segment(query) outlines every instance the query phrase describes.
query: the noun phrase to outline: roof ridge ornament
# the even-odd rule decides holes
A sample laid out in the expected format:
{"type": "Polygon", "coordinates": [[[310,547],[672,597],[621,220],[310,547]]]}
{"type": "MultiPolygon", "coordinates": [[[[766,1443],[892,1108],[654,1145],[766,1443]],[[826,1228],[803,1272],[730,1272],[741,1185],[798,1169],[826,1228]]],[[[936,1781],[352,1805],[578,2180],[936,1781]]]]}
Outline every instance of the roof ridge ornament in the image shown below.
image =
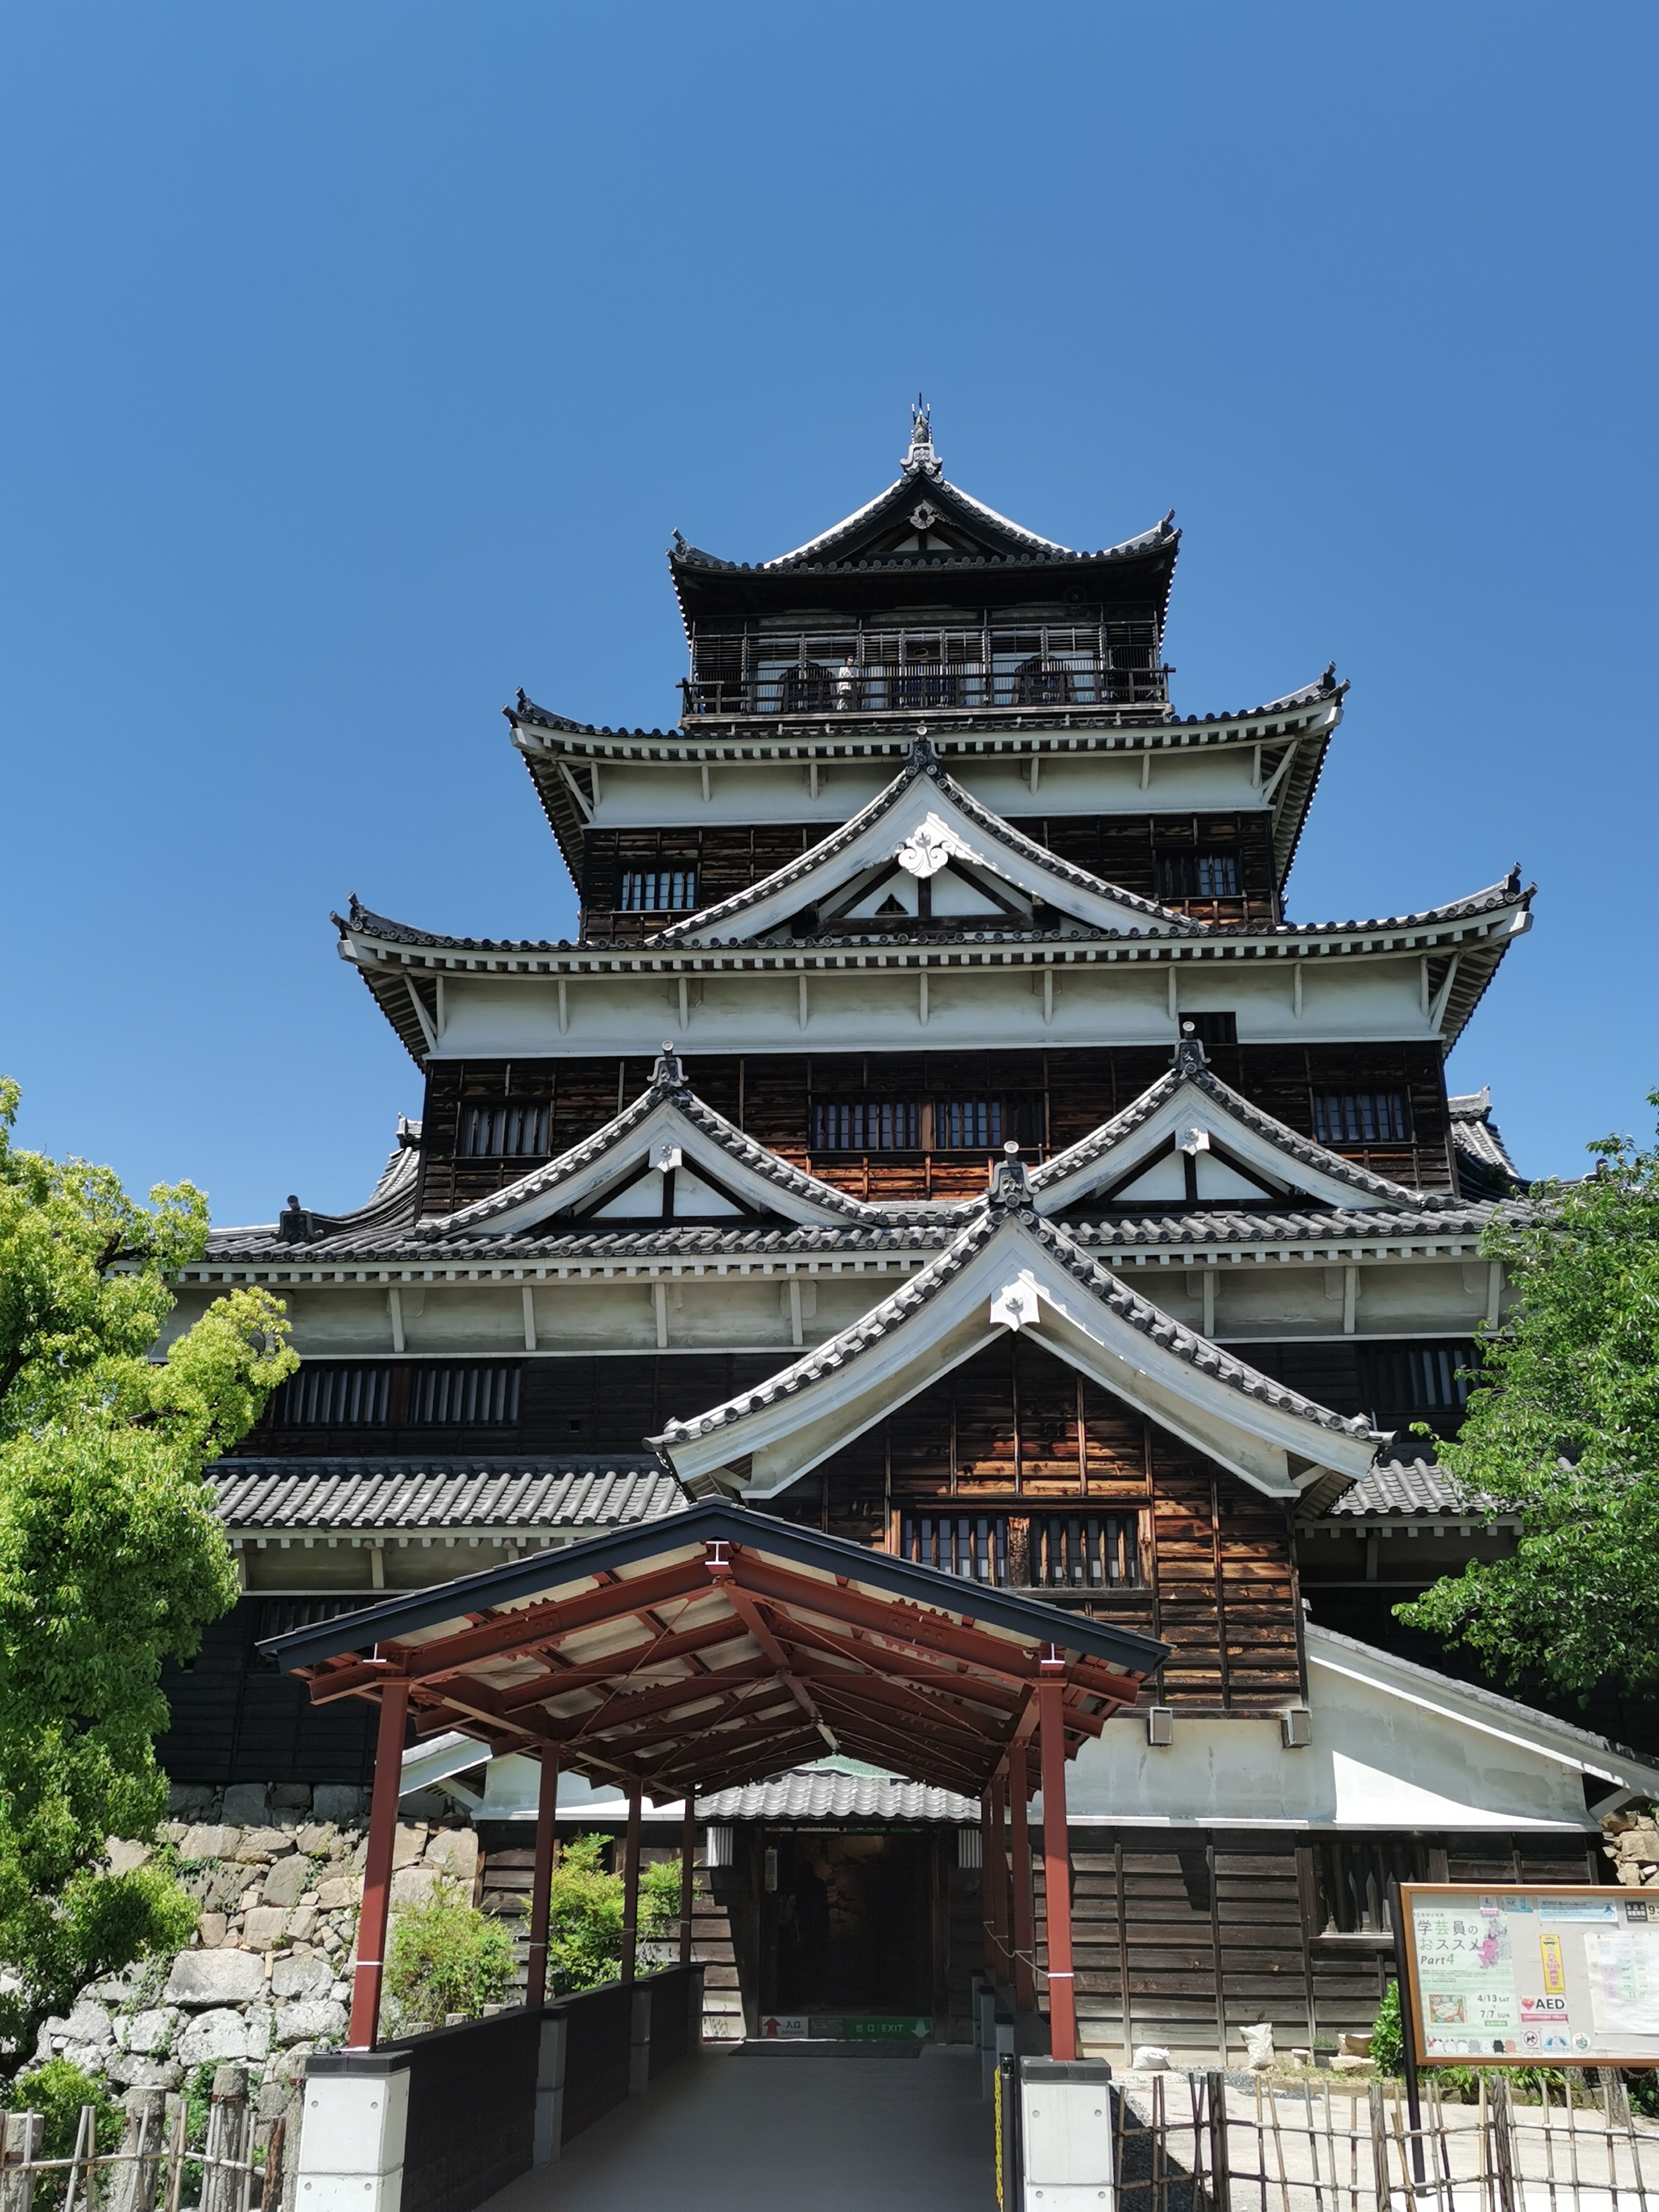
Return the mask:
{"type": "Polygon", "coordinates": [[[939,770],[941,763],[926,723],[918,723],[916,732],[909,745],[907,766],[911,773],[934,773],[939,770]]]}
{"type": "Polygon", "coordinates": [[[988,1195],[988,1202],[996,1206],[1030,1207],[1032,1197],[1028,1171],[1019,1155],[1019,1146],[1016,1140],[1009,1139],[1003,1146],[1004,1158],[994,1165],[991,1174],[988,1195]]]}
{"type": "Polygon", "coordinates": [[[912,434],[908,450],[901,465],[905,475],[942,478],[942,463],[933,445],[931,429],[931,408],[919,392],[916,400],[911,406],[912,434]]]}
{"type": "Polygon", "coordinates": [[[1176,1074],[1191,1076],[1207,1072],[1208,1064],[1202,1042],[1197,1036],[1195,1024],[1188,1018],[1181,1024],[1181,1032],[1176,1048],[1173,1068],[1176,1074]]]}
{"type": "Polygon", "coordinates": [[[690,1087],[680,1057],[668,1041],[663,1041],[660,1052],[653,1066],[652,1088],[672,1091],[683,1091],[690,1087]]]}

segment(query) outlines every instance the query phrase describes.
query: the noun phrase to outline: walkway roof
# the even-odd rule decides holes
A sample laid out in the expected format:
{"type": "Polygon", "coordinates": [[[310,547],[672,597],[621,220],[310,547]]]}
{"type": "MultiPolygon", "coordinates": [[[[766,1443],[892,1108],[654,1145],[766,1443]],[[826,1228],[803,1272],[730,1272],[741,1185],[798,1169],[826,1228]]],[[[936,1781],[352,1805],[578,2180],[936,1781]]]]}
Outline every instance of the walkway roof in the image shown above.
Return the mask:
{"type": "Polygon", "coordinates": [[[1060,1681],[1069,1756],[1139,1689],[1171,1647],[1136,1633],[717,1501],[267,1639],[260,1648],[308,1680],[316,1703],[352,1694],[376,1700],[386,1680],[405,1676],[417,1735],[458,1729],[495,1750],[540,1752],[593,1780],[636,1784],[654,1799],[735,1786],[830,1749],[977,1798],[1009,1753],[1027,1757],[1034,1785],[1038,1683],[1060,1681]]]}

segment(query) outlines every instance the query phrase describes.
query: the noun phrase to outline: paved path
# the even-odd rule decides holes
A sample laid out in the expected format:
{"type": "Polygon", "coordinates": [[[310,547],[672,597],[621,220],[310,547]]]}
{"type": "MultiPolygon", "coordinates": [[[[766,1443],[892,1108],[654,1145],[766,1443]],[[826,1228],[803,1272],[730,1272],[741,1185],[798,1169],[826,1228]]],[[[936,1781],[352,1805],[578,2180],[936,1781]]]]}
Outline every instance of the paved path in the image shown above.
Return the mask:
{"type": "Polygon", "coordinates": [[[767,2051],[699,2055],[666,2070],[645,2097],[613,2110],[566,2146],[559,2162],[522,2177],[489,2202],[489,2212],[629,2212],[650,2207],[666,2212],[991,2212],[994,2194],[991,2107],[980,2100],[976,2053],[927,2045],[919,2055],[830,2045],[811,2056],[767,2051]]]}

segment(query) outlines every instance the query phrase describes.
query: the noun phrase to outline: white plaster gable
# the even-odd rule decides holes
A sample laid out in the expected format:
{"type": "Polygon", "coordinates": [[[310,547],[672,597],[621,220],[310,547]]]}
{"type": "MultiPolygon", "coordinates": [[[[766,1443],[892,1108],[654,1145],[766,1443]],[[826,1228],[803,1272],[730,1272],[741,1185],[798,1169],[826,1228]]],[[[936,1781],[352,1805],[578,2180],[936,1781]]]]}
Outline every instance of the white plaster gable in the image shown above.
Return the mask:
{"type": "Polygon", "coordinates": [[[1291,1501],[1321,1482],[1354,1480],[1370,1466],[1377,1439],[1364,1422],[1340,1420],[1178,1324],[1093,1261],[1058,1229],[1027,1212],[988,1206],[945,1253],[860,1320],[754,1389],[691,1420],[672,1423],[658,1439],[684,1480],[711,1479],[753,1498],[773,1496],[1012,1327],[1033,1330],[1046,1348],[1266,1494],[1291,1501]]]}
{"type": "MultiPolygon", "coordinates": [[[[1024,909],[1038,900],[1093,930],[1152,934],[1203,935],[1203,926],[1118,889],[1048,852],[983,806],[932,760],[912,764],[871,804],[820,844],[759,884],[660,933],[653,942],[666,946],[762,939],[783,928],[805,907],[834,908],[850,893],[854,908],[866,884],[872,889],[895,868],[910,881],[898,895],[915,911],[914,884],[955,864],[989,879],[1024,909]]],[[[982,897],[975,907],[963,902],[956,911],[984,910],[982,897]]],[[[890,881],[876,895],[876,905],[895,887],[890,881]]]]}
{"type": "Polygon", "coordinates": [[[1370,1211],[1423,1203],[1419,1195],[1355,1165],[1267,1115],[1215,1078],[1189,1041],[1182,1042],[1179,1064],[1121,1114],[1032,1172],[1031,1183],[1037,1210],[1047,1216],[1089,1202],[1168,1204],[1185,1199],[1185,1156],[1193,1159],[1200,1200],[1264,1203],[1276,1200],[1339,1210],[1370,1211]]]}
{"type": "Polygon", "coordinates": [[[1600,1832],[1585,1799],[1625,1792],[1659,1795],[1659,1770],[1598,1736],[1500,1696],[1466,1685],[1310,1622],[1305,1630],[1312,1741],[1299,1749],[1284,1747],[1278,1721],[1176,1715],[1170,1745],[1153,1748],[1132,1714],[1114,1718],[1099,1739],[1085,1745],[1068,1778],[1068,1816],[1076,1821],[1172,1827],[1195,1822],[1381,1830],[1436,1828],[1600,1832]]]}
{"type": "Polygon", "coordinates": [[[663,1218],[663,1176],[673,1174],[670,1220],[769,1215],[807,1227],[885,1220],[890,1218],[781,1160],[686,1090],[660,1079],[595,1135],[500,1191],[432,1224],[445,1236],[478,1231],[504,1237],[526,1235],[555,1217],[570,1214],[617,1223],[663,1218]]]}

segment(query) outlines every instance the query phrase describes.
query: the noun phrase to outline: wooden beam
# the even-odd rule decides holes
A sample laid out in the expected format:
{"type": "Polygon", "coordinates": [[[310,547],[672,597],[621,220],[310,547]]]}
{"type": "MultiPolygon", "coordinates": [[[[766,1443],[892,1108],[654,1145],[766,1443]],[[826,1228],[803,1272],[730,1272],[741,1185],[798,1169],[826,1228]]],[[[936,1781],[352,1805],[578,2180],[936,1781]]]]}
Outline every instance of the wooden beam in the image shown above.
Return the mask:
{"type": "Polygon", "coordinates": [[[711,1582],[725,1594],[726,1597],[774,1666],[779,1676],[833,1753],[841,1748],[811,1694],[797,1677],[762,1613],[748,1592],[738,1584],[724,1543],[710,1546],[706,1571],[711,1582]]]}
{"type": "Polygon", "coordinates": [[[1051,2055],[1056,2061],[1074,2061],[1077,2051],[1069,1850],[1066,1820],[1065,1716],[1062,1700],[1062,1668],[1058,1664],[1041,1686],[1041,1747],[1050,2043],[1051,2055]]]}

